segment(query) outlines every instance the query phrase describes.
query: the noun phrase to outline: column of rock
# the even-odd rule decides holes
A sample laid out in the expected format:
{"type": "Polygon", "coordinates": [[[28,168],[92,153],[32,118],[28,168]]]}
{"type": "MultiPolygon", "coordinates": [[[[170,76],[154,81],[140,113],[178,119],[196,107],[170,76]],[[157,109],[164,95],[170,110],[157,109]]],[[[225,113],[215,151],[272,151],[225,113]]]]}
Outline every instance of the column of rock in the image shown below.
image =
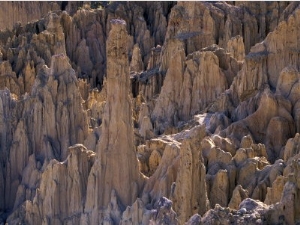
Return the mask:
{"type": "Polygon", "coordinates": [[[166,74],[162,88],[159,96],[156,101],[154,109],[151,115],[152,120],[155,124],[155,131],[158,133],[163,133],[167,127],[175,125],[178,119],[177,106],[177,101],[180,97],[180,91],[182,90],[184,77],[184,64],[186,56],[185,55],[184,43],[177,39],[170,39],[166,42],[162,53],[160,71],[166,72],[166,74]]]}
{"type": "Polygon", "coordinates": [[[98,216],[96,210],[106,208],[110,200],[110,196],[114,189],[121,205],[131,205],[136,199],[142,184],[141,176],[139,172],[134,143],[131,100],[129,95],[130,89],[130,84],[129,67],[127,45],[128,37],[126,29],[126,23],[122,20],[111,20],[111,29],[106,46],[107,52],[107,100],[104,113],[102,127],[102,134],[96,150],[98,157],[89,176],[88,187],[88,193],[86,205],[86,213],[93,211],[91,222],[95,222],[98,216]]]}
{"type": "Polygon", "coordinates": [[[202,138],[206,135],[205,131],[204,126],[199,126],[194,128],[193,129],[192,134],[186,139],[183,142],[180,149],[180,167],[176,181],[175,185],[176,184],[173,197],[174,209],[177,213],[180,224],[184,224],[192,215],[198,213],[202,215],[209,209],[209,201],[207,197],[206,187],[205,172],[205,167],[203,163],[202,151],[201,142],[202,138]]]}

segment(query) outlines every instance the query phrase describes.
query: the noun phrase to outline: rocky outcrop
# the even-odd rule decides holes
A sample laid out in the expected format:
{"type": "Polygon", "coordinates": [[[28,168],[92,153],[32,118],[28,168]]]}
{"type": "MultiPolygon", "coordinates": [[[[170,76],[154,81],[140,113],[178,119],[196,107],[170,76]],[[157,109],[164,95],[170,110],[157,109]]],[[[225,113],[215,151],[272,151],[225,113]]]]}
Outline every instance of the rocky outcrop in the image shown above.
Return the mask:
{"type": "Polygon", "coordinates": [[[179,171],[174,186],[175,191],[171,194],[173,201],[174,205],[174,209],[177,213],[179,224],[183,224],[185,222],[194,214],[198,214],[202,215],[208,210],[209,206],[209,202],[207,196],[206,190],[205,173],[205,167],[203,163],[203,159],[201,153],[201,137],[204,137],[206,133],[204,127],[196,127],[189,132],[191,133],[182,143],[180,150],[180,160],[179,171]]]}
{"type": "Polygon", "coordinates": [[[111,29],[107,43],[107,93],[105,109],[102,124],[102,133],[96,151],[98,156],[89,176],[88,185],[88,192],[85,210],[86,213],[92,213],[90,224],[104,218],[98,218],[98,209],[102,209],[108,206],[110,199],[110,192],[115,191],[116,197],[120,205],[131,205],[137,198],[140,191],[143,186],[143,180],[142,176],[139,172],[138,163],[136,156],[133,135],[132,108],[131,106],[130,91],[129,67],[126,44],[128,39],[125,20],[111,20],[111,29]]]}
{"type": "MultiPolygon", "coordinates": [[[[41,168],[41,166],[46,166],[48,161],[52,159],[61,160],[66,159],[68,147],[79,142],[83,142],[88,133],[86,112],[82,108],[82,99],[78,91],[75,74],[70,65],[67,58],[63,55],[57,55],[52,57],[52,63],[51,68],[44,67],[38,75],[30,95],[26,95],[20,100],[16,102],[13,111],[18,110],[17,114],[12,113],[6,117],[15,122],[8,126],[4,125],[4,129],[10,128],[13,124],[16,130],[12,133],[8,130],[3,130],[3,140],[3,146],[9,146],[5,154],[6,159],[4,176],[5,182],[5,208],[10,209],[15,208],[25,200],[32,200],[34,196],[34,192],[39,183],[40,174],[28,179],[28,170],[37,169],[36,174],[41,168]],[[24,194],[29,192],[33,194],[24,194]],[[20,153],[19,149],[23,149],[20,153]]],[[[5,107],[9,107],[12,104],[6,104],[5,107]]]]}
{"type": "Polygon", "coordinates": [[[27,224],[33,224],[46,222],[53,224],[61,224],[63,220],[75,224],[79,224],[81,214],[84,208],[84,202],[87,193],[86,184],[88,179],[88,175],[94,162],[95,157],[95,153],[86,149],[83,145],[78,145],[73,146],[68,149],[69,155],[67,159],[63,162],[59,162],[55,159],[51,160],[42,173],[39,187],[32,201],[25,202],[26,213],[25,213],[24,218],[14,218],[14,214],[8,219],[8,223],[12,223],[18,219],[27,224]]]}
{"type": "Polygon", "coordinates": [[[244,46],[243,39],[242,37],[238,35],[239,36],[233,37],[227,42],[227,46],[226,48],[228,52],[230,52],[233,57],[238,61],[243,61],[245,56],[245,51],[244,46]]]}
{"type": "Polygon", "coordinates": [[[15,25],[17,23],[24,25],[34,20],[38,20],[46,16],[48,12],[52,11],[59,10],[61,9],[59,3],[53,2],[2,2],[1,5],[1,11],[0,24],[0,28],[1,30],[8,29],[12,29],[15,25]]]}
{"type": "Polygon", "coordinates": [[[166,126],[175,125],[178,115],[175,114],[176,107],[177,105],[176,101],[180,96],[180,92],[183,80],[185,53],[184,47],[182,42],[175,39],[171,39],[165,44],[165,48],[162,53],[162,61],[161,70],[165,71],[167,72],[161,92],[158,98],[154,109],[151,116],[152,120],[155,121],[154,129],[158,133],[163,133],[166,126]]]}
{"type": "Polygon", "coordinates": [[[237,61],[221,49],[215,46],[192,53],[185,58],[183,45],[181,41],[171,39],[166,43],[166,48],[162,53],[162,64],[160,70],[167,70],[162,89],[151,115],[155,130],[157,133],[161,133],[165,131],[165,127],[173,126],[177,126],[179,121],[186,121],[192,118],[192,116],[202,111],[219,97],[228,87],[233,78],[239,69],[237,61]],[[177,58],[173,57],[173,58],[168,57],[169,54],[175,54],[174,51],[179,51],[177,58]],[[173,50],[174,49],[176,45],[177,49],[173,50]],[[205,87],[211,87],[208,89],[205,87]]]}
{"type": "Polygon", "coordinates": [[[177,37],[185,40],[187,48],[187,52],[191,53],[213,44],[217,44],[221,47],[225,49],[230,39],[239,35],[242,36],[245,44],[245,52],[248,53],[251,47],[265,38],[269,32],[274,30],[278,24],[287,4],[285,3],[263,3],[255,4],[242,2],[235,5],[239,7],[224,3],[188,2],[180,2],[175,6],[173,7],[170,16],[170,20],[166,35],[166,39],[177,37]],[[247,24],[247,28],[243,29],[243,24],[247,24]]]}
{"type": "MultiPolygon", "coordinates": [[[[40,5],[40,9],[33,7],[31,16],[18,15],[23,21],[0,33],[0,224],[216,224],[296,224],[300,222],[299,194],[299,90],[298,43],[299,3],[295,2],[237,2],[118,2],[104,3],[16,3],[16,12],[28,11],[27,6],[40,5]],[[56,4],[61,10],[42,14],[56,4]],[[25,24],[30,16],[45,18],[25,24]]],[[[6,3],[9,14],[12,3],[6,3]]],[[[6,19],[14,21],[10,14],[6,19]]]]}

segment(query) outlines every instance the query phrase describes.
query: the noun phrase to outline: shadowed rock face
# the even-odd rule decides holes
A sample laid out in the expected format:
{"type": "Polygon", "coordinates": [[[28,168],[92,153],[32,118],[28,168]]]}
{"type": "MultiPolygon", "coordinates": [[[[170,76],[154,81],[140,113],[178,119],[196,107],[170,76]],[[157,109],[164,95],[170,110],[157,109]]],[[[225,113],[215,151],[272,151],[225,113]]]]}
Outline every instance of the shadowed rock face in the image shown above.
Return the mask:
{"type": "Polygon", "coordinates": [[[0,224],[144,224],[295,224],[300,223],[300,196],[299,79],[299,39],[300,7],[298,2],[158,2],[66,3],[7,3],[0,3],[0,27],[9,29],[0,31],[0,224]]]}

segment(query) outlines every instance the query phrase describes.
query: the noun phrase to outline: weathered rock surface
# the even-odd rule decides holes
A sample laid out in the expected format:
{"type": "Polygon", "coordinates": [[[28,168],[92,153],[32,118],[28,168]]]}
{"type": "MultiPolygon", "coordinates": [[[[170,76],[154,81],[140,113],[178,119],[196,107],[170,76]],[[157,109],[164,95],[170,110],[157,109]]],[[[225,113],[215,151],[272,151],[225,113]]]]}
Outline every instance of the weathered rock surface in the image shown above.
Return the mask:
{"type": "Polygon", "coordinates": [[[24,25],[29,22],[30,22],[34,20],[38,20],[46,16],[48,12],[58,10],[60,10],[60,4],[55,2],[14,2],[16,3],[10,2],[1,2],[1,13],[0,22],[0,28],[1,30],[8,29],[12,29],[15,25],[18,22],[24,25]]]}
{"type": "Polygon", "coordinates": [[[130,86],[129,67],[126,42],[127,44],[128,38],[125,21],[116,19],[111,21],[111,29],[108,39],[106,48],[107,52],[107,93],[102,125],[102,133],[98,144],[96,148],[96,152],[98,156],[89,176],[87,188],[89,190],[85,207],[85,213],[92,213],[90,223],[97,223],[95,222],[104,218],[98,218],[98,209],[102,209],[108,206],[110,198],[110,194],[113,190],[119,203],[123,206],[131,205],[137,198],[143,185],[143,178],[139,171],[135,148],[134,144],[132,114],[132,109],[130,95],[130,86]]]}
{"type": "MultiPolygon", "coordinates": [[[[37,76],[30,96],[26,95],[21,100],[14,100],[15,104],[7,103],[12,106],[11,113],[6,115],[4,110],[3,117],[9,119],[7,122],[3,121],[3,137],[0,145],[7,147],[2,149],[5,168],[3,172],[5,180],[5,199],[4,204],[6,208],[10,209],[22,202],[18,197],[23,198],[19,196],[20,185],[27,187],[23,190],[32,191],[37,187],[35,182],[38,183],[39,177],[31,178],[36,181],[27,182],[23,175],[27,177],[26,168],[30,165],[40,168],[42,164],[47,165],[46,161],[51,159],[64,160],[67,156],[67,150],[69,146],[77,143],[77,141],[82,143],[88,134],[87,117],[82,105],[82,98],[77,91],[77,82],[74,70],[71,67],[66,56],[62,55],[53,55],[52,60],[51,67],[44,66],[37,76]],[[14,108],[18,106],[18,112],[14,114],[14,108]],[[6,124],[10,119],[12,124],[6,124]],[[14,131],[10,133],[13,125],[14,131]],[[34,165],[39,163],[39,166],[34,165]],[[31,157],[35,158],[30,160],[31,157]]],[[[32,194],[28,194],[26,199],[32,199],[32,194]]],[[[5,92],[6,96],[10,96],[10,92],[5,92]]]]}
{"type": "Polygon", "coordinates": [[[0,26],[8,29],[0,31],[0,224],[159,224],[296,224],[300,222],[300,176],[299,131],[300,127],[299,72],[299,39],[300,7],[296,2],[133,2],[29,3],[1,3],[0,26]]]}
{"type": "MultiPolygon", "coordinates": [[[[88,179],[88,175],[94,162],[95,157],[95,153],[86,149],[83,145],[78,144],[69,148],[69,157],[63,162],[59,162],[55,159],[51,160],[42,173],[39,187],[32,201],[28,201],[24,203],[25,205],[26,213],[22,219],[23,223],[32,224],[41,224],[45,222],[53,224],[60,224],[64,221],[69,223],[78,224],[80,223],[80,217],[83,212],[84,206],[84,200],[86,199],[87,189],[86,184],[88,179]]],[[[13,221],[19,219],[12,216],[8,219],[8,223],[13,223],[13,221]]]]}
{"type": "Polygon", "coordinates": [[[174,209],[178,216],[178,220],[181,225],[188,220],[193,214],[198,214],[202,215],[208,210],[209,206],[209,202],[207,196],[206,190],[205,173],[205,167],[203,163],[203,159],[201,153],[201,139],[206,135],[204,127],[196,127],[189,132],[191,133],[182,143],[180,150],[180,159],[179,170],[175,184],[175,188],[174,193],[171,194],[174,205],[174,209]]]}

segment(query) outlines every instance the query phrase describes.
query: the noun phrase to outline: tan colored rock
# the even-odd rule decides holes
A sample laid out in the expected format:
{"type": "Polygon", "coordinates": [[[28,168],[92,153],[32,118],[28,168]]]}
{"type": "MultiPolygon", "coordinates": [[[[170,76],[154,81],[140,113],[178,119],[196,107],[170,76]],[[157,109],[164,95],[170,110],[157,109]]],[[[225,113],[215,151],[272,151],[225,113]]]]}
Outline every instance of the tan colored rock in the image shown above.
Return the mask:
{"type": "Polygon", "coordinates": [[[88,133],[87,118],[82,106],[82,99],[79,93],[74,72],[71,68],[67,58],[63,55],[58,56],[53,56],[51,68],[44,67],[38,75],[33,86],[31,96],[25,96],[20,101],[19,113],[16,118],[23,118],[18,120],[12,139],[15,144],[9,147],[10,154],[7,156],[6,181],[6,186],[12,188],[6,188],[7,203],[6,207],[11,208],[15,205],[15,208],[26,200],[32,200],[35,190],[38,186],[39,178],[37,174],[31,182],[21,178],[28,175],[26,168],[44,162],[47,166],[47,160],[53,159],[64,160],[67,156],[67,150],[69,146],[78,142],[83,142],[88,133]],[[35,160],[40,161],[39,163],[30,161],[29,156],[33,154],[35,160]],[[24,189],[24,185],[32,186],[28,189],[24,189]],[[21,152],[17,149],[24,149],[21,152]],[[20,194],[16,195],[19,189],[20,194]],[[30,193],[22,193],[25,191],[30,193]]]}
{"type": "Polygon", "coordinates": [[[37,193],[32,202],[26,203],[32,206],[26,206],[26,214],[25,219],[28,224],[41,223],[47,221],[50,217],[50,223],[57,224],[61,224],[60,221],[65,220],[73,221],[74,223],[79,224],[80,215],[83,211],[85,197],[87,193],[86,186],[89,172],[94,162],[95,155],[92,151],[88,151],[83,145],[76,145],[69,148],[70,155],[65,162],[59,162],[56,160],[51,160],[42,175],[41,180],[40,187],[37,191],[37,193]],[[72,216],[76,216],[75,220],[69,219],[72,216]]]}
{"type": "Polygon", "coordinates": [[[22,175],[23,170],[28,162],[30,153],[29,144],[29,139],[25,131],[25,121],[23,120],[18,123],[14,136],[13,141],[15,144],[11,146],[10,150],[9,159],[7,167],[6,176],[4,176],[8,179],[6,182],[6,190],[5,195],[7,206],[8,208],[12,208],[16,199],[16,195],[20,182],[20,178],[22,175]],[[17,150],[21,148],[22,149],[21,153],[17,150]]]}
{"type": "Polygon", "coordinates": [[[287,101],[283,99],[278,95],[274,95],[267,87],[262,94],[258,94],[260,97],[257,110],[245,118],[230,125],[226,130],[227,135],[238,141],[242,140],[243,136],[248,135],[250,130],[253,139],[258,142],[262,142],[266,144],[266,148],[269,161],[275,162],[276,157],[283,153],[280,153],[285,141],[289,135],[294,135],[295,129],[292,116],[291,115],[291,104],[287,101]],[[271,127],[275,126],[282,126],[287,134],[287,136],[283,136],[286,134],[280,134],[280,129],[271,128],[271,127]],[[267,132],[265,135],[265,130],[268,130],[267,132]],[[256,121],[260,121],[259,123],[256,121]],[[269,130],[268,126],[270,126],[269,130]]]}
{"type": "Polygon", "coordinates": [[[145,206],[142,200],[138,198],[132,205],[127,207],[122,216],[122,218],[120,222],[121,225],[132,225],[142,223],[144,224],[149,223],[150,218],[148,217],[152,217],[150,211],[148,216],[144,211],[145,206]]]}
{"type": "Polygon", "coordinates": [[[299,132],[300,130],[300,101],[297,101],[294,106],[293,113],[293,115],[295,119],[295,124],[296,132],[299,132]]]}
{"type": "Polygon", "coordinates": [[[227,79],[219,66],[219,59],[212,51],[196,52],[188,56],[184,64],[182,64],[183,60],[183,55],[182,43],[177,40],[170,39],[165,50],[162,54],[162,64],[160,69],[163,71],[167,69],[167,72],[162,89],[151,116],[152,120],[156,123],[163,120],[163,124],[156,125],[155,131],[159,133],[164,131],[164,126],[176,126],[177,122],[181,120],[185,121],[189,119],[194,115],[204,109],[212,102],[217,99],[222,92],[224,92],[227,87],[227,79]],[[170,59],[166,58],[170,52],[167,48],[176,48],[176,44],[181,50],[177,58],[170,59]],[[212,92],[206,89],[206,87],[213,87],[214,91],[212,92]],[[215,76],[210,76],[212,72],[215,76]],[[178,103],[176,105],[175,103],[177,99],[178,103]]]}
{"type": "Polygon", "coordinates": [[[161,161],[161,157],[162,157],[160,153],[156,150],[155,150],[153,151],[152,151],[150,156],[149,159],[149,168],[150,172],[149,170],[150,173],[154,173],[155,169],[156,170],[159,165],[161,161]]]}
{"type": "Polygon", "coordinates": [[[19,83],[19,81],[17,78],[16,73],[12,71],[12,68],[9,62],[8,61],[4,61],[0,63],[0,85],[1,89],[4,89],[6,86],[10,91],[18,96],[24,91],[22,91],[22,87],[19,83]]]}
{"type": "MultiPolygon", "coordinates": [[[[47,50],[51,52],[51,56],[57,54],[66,54],[65,41],[65,36],[64,34],[62,25],[60,23],[60,16],[59,16],[55,13],[50,13],[48,17],[47,16],[46,27],[48,29],[41,33],[37,37],[37,44],[39,49],[42,50],[42,48],[48,48],[47,50]],[[51,35],[51,34],[55,34],[56,35],[51,35]],[[45,46],[42,45],[47,45],[45,46]]],[[[45,60],[48,65],[48,60],[45,60]]],[[[36,40],[33,40],[33,44],[34,42],[36,40]]]]}
{"type": "MultiPolygon", "coordinates": [[[[155,36],[151,36],[150,30],[148,29],[146,21],[143,14],[144,10],[140,5],[136,4],[117,4],[115,9],[113,13],[109,13],[107,21],[116,18],[120,18],[124,19],[127,23],[127,29],[130,30],[128,26],[132,25],[132,30],[136,31],[131,33],[132,37],[138,44],[141,51],[141,54],[144,60],[144,65],[147,64],[151,50],[151,48],[155,46],[155,36]],[[128,13],[124,14],[125,10],[128,13]]],[[[132,39],[132,44],[129,45],[130,52],[134,45],[133,41],[132,39]]],[[[157,14],[160,14],[161,19],[165,16],[158,10],[157,14]]],[[[110,28],[110,24],[106,24],[106,29],[108,29],[106,34],[110,28]]],[[[163,26],[167,25],[165,20],[165,24],[160,24],[163,26]]],[[[155,20],[160,18],[152,18],[155,20]]]]}
{"type": "Polygon", "coordinates": [[[233,157],[235,155],[236,151],[236,149],[234,145],[231,141],[230,139],[226,138],[222,138],[222,137],[218,135],[215,135],[212,137],[215,144],[220,148],[226,152],[230,153],[233,157]]]}
{"type": "Polygon", "coordinates": [[[160,62],[160,60],[161,46],[160,45],[156,46],[157,47],[151,49],[151,53],[148,64],[147,69],[148,70],[152,69],[159,66],[160,62]]]}
{"type": "Polygon", "coordinates": [[[247,159],[248,157],[246,149],[242,148],[241,148],[237,150],[235,156],[234,155],[233,159],[235,163],[235,164],[240,165],[243,161],[247,159]]]}
{"type": "MultiPolygon", "coordinates": [[[[254,94],[258,90],[264,87],[265,84],[268,83],[274,88],[279,85],[278,82],[280,75],[281,71],[287,66],[291,67],[296,66],[295,61],[297,57],[296,56],[291,61],[286,55],[289,48],[293,52],[296,48],[297,39],[292,27],[296,26],[295,25],[295,21],[297,21],[299,16],[299,10],[295,10],[292,16],[286,21],[282,21],[278,26],[264,41],[260,43],[255,45],[245,59],[245,62],[243,67],[236,79],[235,84],[230,88],[237,92],[241,102],[254,94]],[[269,77],[265,77],[265,73],[259,72],[265,70],[264,62],[268,62],[268,71],[269,77]],[[273,52],[279,53],[274,55],[268,53],[273,52]]],[[[284,71],[282,75],[283,77],[285,72],[284,71]]]]}
{"type": "Polygon", "coordinates": [[[184,78],[180,95],[179,102],[179,108],[182,109],[178,112],[180,120],[186,120],[196,113],[198,113],[206,107],[211,102],[212,102],[219,97],[219,95],[227,89],[227,81],[225,76],[219,67],[219,58],[213,53],[208,51],[206,52],[196,52],[188,56],[186,62],[186,68],[183,76],[184,78]],[[206,87],[212,87],[213,91],[207,90],[206,87]]]}
{"type": "Polygon", "coordinates": [[[0,217],[9,224],[27,223],[32,224],[156,224],[164,223],[175,224],[264,224],[295,224],[299,222],[299,165],[298,136],[294,133],[299,130],[300,113],[297,31],[299,16],[299,3],[237,3],[229,2],[129,3],[113,2],[101,8],[92,10],[85,6],[72,16],[64,12],[51,13],[43,20],[24,25],[16,25],[14,30],[0,32],[0,87],[11,89],[0,91],[0,200],[0,217]],[[68,147],[79,142],[96,151],[97,157],[80,145],[81,152],[72,152],[68,157],[68,147]],[[117,20],[111,26],[110,21],[115,18],[123,18],[127,23],[117,20]],[[208,211],[209,204],[215,208],[208,211]],[[77,82],[77,77],[86,80],[77,82]],[[97,87],[101,91],[88,89],[97,87]]]}
{"type": "MultiPolygon", "coordinates": [[[[48,116],[49,121],[44,121],[42,115],[37,113],[35,116],[33,121],[37,124],[45,124],[34,131],[35,139],[34,137],[36,147],[40,145],[40,140],[43,140],[44,135],[48,136],[48,143],[52,141],[53,147],[57,148],[56,140],[60,142],[61,153],[57,152],[60,149],[56,149],[53,154],[59,154],[61,159],[65,159],[67,155],[67,150],[70,145],[83,142],[88,132],[86,112],[83,110],[82,101],[76,82],[75,72],[71,67],[66,56],[62,55],[55,55],[52,59],[51,67],[48,71],[47,67],[40,75],[39,73],[39,78],[34,85],[32,93],[43,97],[44,102],[35,100],[34,111],[38,112],[42,109],[48,116]],[[54,118],[59,118],[62,122],[58,124],[65,124],[59,129],[55,129],[56,124],[54,118]],[[75,129],[75,133],[70,131],[68,127],[75,129]],[[77,114],[68,114],[73,111],[74,112],[81,112],[77,114]]],[[[50,153],[40,153],[46,155],[50,153]]],[[[50,159],[52,157],[48,155],[50,159]]]]}
{"type": "Polygon", "coordinates": [[[162,224],[168,221],[168,223],[173,224],[178,224],[178,222],[176,218],[176,214],[173,209],[172,207],[172,203],[169,199],[165,198],[161,198],[157,204],[155,209],[153,209],[149,210],[145,208],[145,204],[144,203],[141,199],[137,199],[131,207],[127,207],[123,214],[122,215],[122,219],[120,222],[121,225],[125,225],[144,224],[162,224]]]}
{"type": "Polygon", "coordinates": [[[238,36],[232,38],[228,41],[226,50],[231,53],[234,58],[238,61],[243,61],[245,56],[245,51],[244,46],[243,39],[242,37],[238,35],[238,36]]]}
{"type": "Polygon", "coordinates": [[[141,55],[140,50],[137,44],[135,46],[134,44],[133,50],[132,57],[130,65],[130,71],[140,72],[144,70],[144,67],[141,55]]]}
{"type": "Polygon", "coordinates": [[[104,111],[106,101],[106,89],[104,86],[100,93],[98,90],[99,89],[94,89],[88,92],[88,96],[85,102],[85,107],[86,107],[89,119],[89,124],[90,128],[95,128],[101,125],[104,111]]]}
{"type": "Polygon", "coordinates": [[[248,191],[244,189],[243,189],[241,185],[237,185],[234,190],[232,196],[232,197],[228,205],[229,208],[236,209],[236,210],[239,209],[239,206],[242,201],[247,198],[248,198],[248,191]]]}
{"type": "Polygon", "coordinates": [[[278,160],[272,165],[268,165],[269,163],[263,158],[256,157],[251,159],[247,159],[242,165],[238,167],[239,172],[237,179],[237,183],[242,185],[242,187],[248,191],[250,197],[257,200],[264,201],[266,197],[268,187],[271,187],[273,182],[275,181],[277,177],[283,175],[284,164],[282,160],[278,160]]]}
{"type": "MultiPolygon", "coordinates": [[[[208,120],[207,127],[208,131],[212,134],[218,135],[222,135],[221,134],[225,128],[227,128],[231,123],[230,119],[222,112],[216,112],[218,113],[208,114],[209,116],[210,114],[209,122],[208,120]]],[[[198,117],[198,115],[195,115],[194,118],[198,117]]],[[[205,110],[206,111],[207,107],[205,110]]],[[[212,104],[214,104],[213,102],[212,104]]],[[[209,109],[208,111],[210,111],[209,109]]]]}
{"type": "Polygon", "coordinates": [[[201,51],[211,51],[218,57],[219,61],[219,66],[224,74],[226,78],[228,87],[230,86],[234,78],[242,67],[242,62],[238,61],[227,51],[223,48],[221,48],[217,45],[214,44],[212,45],[202,49],[201,51]]]}
{"type": "Polygon", "coordinates": [[[290,94],[292,88],[294,84],[298,81],[299,77],[299,73],[297,69],[295,67],[289,66],[290,67],[285,67],[281,72],[278,79],[276,88],[276,92],[279,93],[285,97],[288,98],[290,94]]]}
{"type": "Polygon", "coordinates": [[[187,44],[187,50],[188,54],[210,45],[218,43],[221,47],[226,48],[230,39],[239,35],[243,38],[245,45],[245,52],[248,53],[251,47],[256,43],[260,42],[267,36],[266,27],[270,24],[267,31],[273,31],[277,26],[280,17],[287,4],[266,3],[254,4],[237,4],[237,6],[233,6],[229,4],[221,3],[216,4],[212,3],[193,2],[193,3],[182,2],[173,7],[170,16],[170,20],[166,35],[166,39],[177,37],[186,40],[187,44]],[[247,27],[243,31],[242,24],[247,24],[247,27]]]}
{"type": "Polygon", "coordinates": [[[14,205],[14,210],[22,204],[25,200],[29,200],[32,201],[35,195],[35,191],[38,187],[42,173],[42,166],[40,161],[36,161],[34,154],[33,154],[29,156],[28,163],[24,169],[23,171],[21,184],[18,187],[16,198],[14,205]]]}
{"type": "MultiPolygon", "coordinates": [[[[216,204],[219,204],[223,206],[227,206],[228,202],[229,188],[229,181],[227,173],[227,170],[218,170],[211,182],[209,196],[211,207],[214,208],[216,204]]],[[[210,179],[212,178],[207,178],[210,179]]]]}
{"type": "Polygon", "coordinates": [[[287,179],[282,176],[278,176],[274,182],[272,183],[272,187],[268,188],[266,198],[264,202],[264,203],[269,205],[274,204],[280,201],[283,190],[286,180],[287,179]]]}
{"type": "Polygon", "coordinates": [[[154,129],[158,133],[163,133],[165,128],[170,125],[174,125],[178,119],[175,113],[176,102],[179,98],[183,80],[184,64],[185,54],[184,50],[183,43],[174,39],[170,39],[166,44],[162,54],[161,70],[167,72],[161,92],[154,109],[151,115],[151,119],[155,121],[154,129]]]}
{"type": "Polygon", "coordinates": [[[186,139],[183,142],[180,149],[180,166],[179,170],[175,184],[175,188],[174,193],[171,194],[173,199],[174,209],[177,214],[179,223],[182,224],[188,220],[193,214],[197,213],[202,215],[208,210],[209,206],[209,202],[207,196],[206,190],[205,171],[205,167],[203,163],[202,153],[201,148],[201,140],[206,135],[204,127],[199,126],[190,131],[190,136],[186,139]]]}
{"type": "Polygon", "coordinates": [[[252,159],[248,159],[243,165],[240,169],[239,174],[237,178],[237,183],[242,185],[242,187],[248,187],[251,183],[254,176],[255,178],[257,166],[257,162],[256,161],[252,159]]]}
{"type": "Polygon", "coordinates": [[[267,136],[266,138],[270,141],[267,143],[268,147],[272,146],[273,152],[274,157],[276,158],[280,157],[281,159],[283,155],[282,149],[284,145],[288,139],[288,137],[292,136],[289,125],[288,121],[284,118],[280,117],[273,117],[270,121],[270,122],[267,129],[267,136]]]}
{"type": "Polygon", "coordinates": [[[146,11],[148,14],[148,21],[151,21],[152,24],[154,24],[155,29],[150,29],[151,32],[153,32],[153,36],[155,36],[155,43],[156,45],[160,45],[164,42],[166,34],[168,18],[169,17],[165,16],[169,14],[169,9],[173,7],[175,4],[171,2],[157,2],[153,3],[147,2],[145,7],[146,11]]]}
{"type": "Polygon", "coordinates": [[[150,177],[155,172],[161,161],[162,156],[166,147],[166,145],[170,144],[170,141],[161,139],[157,139],[153,138],[151,140],[147,140],[145,144],[146,145],[139,145],[137,148],[137,152],[140,165],[140,169],[143,174],[150,177]]]}
{"type": "Polygon", "coordinates": [[[34,77],[36,70],[35,72],[34,63],[32,60],[30,63],[28,62],[25,67],[23,71],[24,77],[24,92],[26,93],[30,93],[31,91],[31,89],[34,83],[35,77],[35,75],[34,77]]]}
{"type": "Polygon", "coordinates": [[[282,217],[286,223],[287,224],[294,224],[300,221],[299,214],[300,207],[297,204],[299,200],[298,198],[299,188],[299,159],[295,157],[294,160],[290,160],[288,166],[285,170],[284,175],[287,176],[285,181],[281,197],[280,202],[275,204],[273,209],[270,213],[274,222],[278,222],[282,217]]]}
{"type": "Polygon", "coordinates": [[[150,114],[148,108],[148,106],[144,103],[143,102],[140,108],[139,117],[138,121],[140,126],[139,130],[139,134],[144,138],[147,139],[151,139],[149,138],[154,137],[153,128],[153,126],[150,118],[150,114]]]}
{"type": "MultiPolygon", "coordinates": [[[[75,60],[75,54],[76,50],[81,38],[80,32],[79,28],[75,25],[75,14],[74,17],[72,17],[67,13],[66,12],[62,12],[61,19],[61,24],[63,28],[65,36],[66,47],[66,51],[69,58],[73,61],[75,60]]],[[[77,4],[73,2],[71,2],[73,3],[70,2],[67,7],[73,4],[77,4]]]]}
{"type": "Polygon", "coordinates": [[[130,88],[129,71],[129,67],[126,44],[128,38],[125,21],[121,20],[111,20],[112,28],[107,43],[107,99],[102,124],[102,131],[99,143],[96,150],[98,156],[89,176],[88,185],[88,193],[84,212],[91,213],[89,223],[93,223],[98,220],[98,209],[107,207],[112,190],[115,190],[116,195],[119,202],[124,205],[130,205],[136,200],[137,196],[143,185],[143,179],[139,172],[134,143],[133,134],[132,113],[131,102],[129,94],[130,88]],[[123,177],[127,177],[125,180],[123,177]]]}
{"type": "Polygon", "coordinates": [[[221,149],[217,147],[213,147],[215,148],[210,149],[209,153],[207,157],[208,163],[207,165],[208,167],[209,168],[215,164],[217,163],[220,164],[228,165],[231,161],[232,156],[231,155],[230,153],[226,152],[221,149]]]}
{"type": "Polygon", "coordinates": [[[299,140],[300,136],[297,132],[294,138],[290,138],[287,142],[285,146],[284,153],[284,161],[287,163],[289,159],[298,154],[299,152],[298,143],[299,145],[299,140]]]}
{"type": "Polygon", "coordinates": [[[253,144],[253,141],[251,136],[249,135],[245,136],[244,136],[241,142],[241,143],[240,147],[243,148],[251,148],[253,144]]]}
{"type": "MultiPolygon", "coordinates": [[[[225,145],[218,147],[214,144],[216,144],[220,146],[220,142],[221,138],[215,135],[214,134],[213,139],[217,141],[214,143],[213,140],[206,139],[206,141],[202,142],[204,162],[205,162],[207,172],[206,176],[208,197],[211,203],[212,208],[216,203],[221,204],[224,206],[227,206],[232,193],[236,185],[236,178],[238,172],[235,165],[230,152],[224,151],[222,148],[227,146],[225,145]]],[[[235,159],[238,154],[235,154],[235,148],[233,148],[235,156],[235,159]]]]}
{"type": "Polygon", "coordinates": [[[180,162],[180,158],[178,157],[180,153],[180,143],[175,141],[170,141],[165,147],[160,163],[158,167],[152,176],[150,176],[146,183],[144,188],[143,193],[144,194],[150,195],[151,199],[154,199],[154,201],[158,201],[162,196],[171,196],[172,192],[172,188],[171,187],[176,180],[180,162]]]}
{"type": "Polygon", "coordinates": [[[215,28],[215,22],[211,16],[210,11],[206,8],[204,4],[200,3],[186,3],[182,2],[177,5],[173,7],[170,16],[170,20],[167,31],[166,35],[166,39],[175,38],[188,39],[187,52],[188,54],[194,51],[199,50],[204,47],[215,43],[213,39],[215,28]],[[197,19],[205,16],[206,20],[197,19]],[[201,34],[206,38],[199,38],[201,34]]]}
{"type": "Polygon", "coordinates": [[[18,22],[24,25],[29,22],[40,19],[46,16],[48,12],[61,9],[58,3],[43,2],[2,2],[1,5],[0,29],[5,30],[3,29],[9,28],[7,29],[12,29],[14,25],[18,22]]]}

